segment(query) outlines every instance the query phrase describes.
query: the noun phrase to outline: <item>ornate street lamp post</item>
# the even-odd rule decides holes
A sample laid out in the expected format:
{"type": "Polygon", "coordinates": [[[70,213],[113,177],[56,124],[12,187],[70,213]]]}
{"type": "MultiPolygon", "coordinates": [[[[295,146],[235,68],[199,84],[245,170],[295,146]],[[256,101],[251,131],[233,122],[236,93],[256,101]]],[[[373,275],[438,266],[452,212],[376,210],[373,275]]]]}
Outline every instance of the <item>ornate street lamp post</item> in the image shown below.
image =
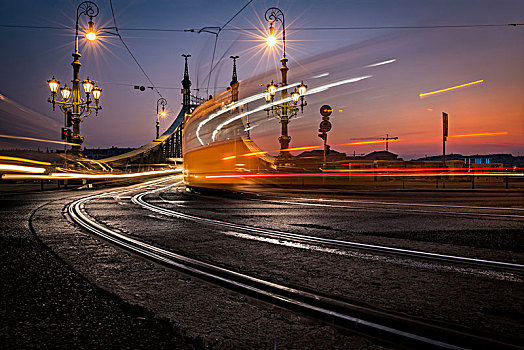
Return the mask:
{"type": "Polygon", "coordinates": [[[165,116],[165,107],[167,104],[167,100],[163,98],[159,98],[157,101],[156,112],[156,139],[160,138],[159,137],[159,124],[160,126],[159,119],[159,115],[164,116],[165,116]],[[159,114],[159,105],[163,106],[159,114]]]}
{"type": "Polygon", "coordinates": [[[288,134],[288,125],[289,119],[297,114],[299,107],[303,112],[303,107],[308,104],[304,100],[304,96],[308,87],[302,82],[292,93],[290,98],[288,97],[287,84],[287,74],[288,70],[287,63],[285,41],[285,20],[284,13],[276,7],[271,7],[265,13],[265,18],[270,24],[270,34],[267,40],[268,45],[272,46],[276,44],[277,40],[273,34],[274,29],[272,24],[278,21],[282,22],[282,32],[283,52],[281,60],[282,65],[280,69],[281,74],[280,93],[281,100],[277,104],[273,103],[278,87],[273,81],[267,86],[265,97],[266,103],[271,103],[271,106],[266,109],[267,113],[271,112],[273,116],[280,120],[282,129],[279,141],[281,149],[277,158],[277,165],[284,165],[291,162],[291,156],[288,150],[291,138],[288,134]]]}
{"type": "MultiPolygon", "coordinates": [[[[84,139],[80,134],[80,123],[84,117],[89,116],[94,109],[97,114],[102,107],[98,104],[102,90],[87,78],[82,84],[86,97],[85,99],[80,97],[80,82],[79,73],[81,65],[79,59],[81,56],[78,49],[78,42],[79,20],[81,15],[89,16],[87,40],[96,40],[96,35],[93,29],[93,23],[92,19],[98,15],[99,10],[96,4],[90,1],[83,1],[77,8],[75,42],[75,49],[72,55],[74,59],[72,63],[73,69],[72,92],[66,85],[60,89],[62,97],[62,101],[54,100],[60,84],[54,77],[48,81],[49,87],[53,98],[47,101],[53,104],[53,111],[55,108],[55,104],[58,104],[61,110],[66,114],[70,111],[73,130],[71,139],[69,142],[73,143],[72,150],[73,155],[77,156],[81,156],[81,145],[84,139]],[[95,103],[95,107],[91,105],[91,93],[95,103]],[[72,94],[72,102],[68,101],[72,94]]],[[[66,127],[70,125],[66,121],[66,127]]]]}

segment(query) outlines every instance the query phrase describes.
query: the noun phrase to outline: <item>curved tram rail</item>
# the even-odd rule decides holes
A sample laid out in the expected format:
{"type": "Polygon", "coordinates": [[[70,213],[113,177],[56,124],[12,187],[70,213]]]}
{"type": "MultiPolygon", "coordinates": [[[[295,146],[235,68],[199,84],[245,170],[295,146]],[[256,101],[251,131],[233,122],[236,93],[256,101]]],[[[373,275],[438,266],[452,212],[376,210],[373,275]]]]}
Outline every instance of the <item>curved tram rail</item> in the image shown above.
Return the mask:
{"type": "MultiPolygon", "coordinates": [[[[440,325],[436,325],[379,310],[364,307],[271,282],[230,270],[160,248],[120,234],[100,224],[86,214],[84,209],[87,202],[106,195],[130,192],[128,190],[102,193],[90,196],[72,202],[68,207],[68,213],[74,221],[92,234],[104,239],[117,246],[156,263],[265,301],[289,309],[326,321],[334,325],[376,337],[389,342],[415,347],[457,349],[465,347],[487,347],[491,348],[510,347],[514,345],[482,335],[472,334],[464,329],[457,329],[456,324],[449,328],[440,325]]],[[[152,206],[141,199],[145,194],[165,189],[165,187],[134,196],[133,201],[142,205],[152,206]]],[[[166,213],[163,208],[155,207],[154,211],[166,213]]],[[[151,182],[144,187],[159,183],[151,182]]]]}
{"type": "MultiPolygon", "coordinates": [[[[315,245],[340,248],[363,250],[376,253],[444,262],[445,263],[458,264],[507,272],[511,272],[524,273],[524,265],[513,263],[481,259],[434,253],[386,246],[367,244],[356,242],[331,239],[308,235],[292,233],[250,226],[192,215],[157,206],[147,202],[143,199],[146,195],[167,189],[164,187],[156,190],[140,193],[132,198],[133,202],[145,208],[163,215],[175,217],[211,225],[219,226],[234,230],[247,232],[251,234],[283,240],[315,245]]],[[[320,205],[318,204],[301,203],[286,201],[287,204],[306,205],[320,205]]],[[[434,211],[416,211],[414,212],[435,213],[434,211]]],[[[471,213],[459,213],[459,215],[471,215],[471,213]]],[[[440,213],[451,214],[448,212],[436,212],[440,213]]],[[[521,216],[513,216],[511,217],[524,218],[521,216]]]]}

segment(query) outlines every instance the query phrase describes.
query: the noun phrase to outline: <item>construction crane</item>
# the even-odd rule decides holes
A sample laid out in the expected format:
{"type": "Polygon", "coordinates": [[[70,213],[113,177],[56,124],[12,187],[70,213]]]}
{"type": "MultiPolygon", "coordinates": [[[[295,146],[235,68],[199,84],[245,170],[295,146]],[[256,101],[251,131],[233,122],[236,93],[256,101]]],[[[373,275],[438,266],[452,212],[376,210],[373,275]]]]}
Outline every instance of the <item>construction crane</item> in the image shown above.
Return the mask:
{"type": "Polygon", "coordinates": [[[397,137],[389,137],[389,133],[388,135],[387,133],[385,138],[380,138],[386,141],[386,151],[389,151],[388,142],[390,140],[396,140],[399,138],[397,137]]]}
{"type": "MultiPolygon", "coordinates": [[[[386,151],[389,151],[389,145],[388,141],[391,140],[397,140],[400,138],[396,137],[389,137],[389,134],[386,134],[386,137],[376,137],[358,138],[350,138],[350,140],[385,140],[386,147],[386,151]]],[[[367,141],[366,143],[368,143],[367,141]]]]}

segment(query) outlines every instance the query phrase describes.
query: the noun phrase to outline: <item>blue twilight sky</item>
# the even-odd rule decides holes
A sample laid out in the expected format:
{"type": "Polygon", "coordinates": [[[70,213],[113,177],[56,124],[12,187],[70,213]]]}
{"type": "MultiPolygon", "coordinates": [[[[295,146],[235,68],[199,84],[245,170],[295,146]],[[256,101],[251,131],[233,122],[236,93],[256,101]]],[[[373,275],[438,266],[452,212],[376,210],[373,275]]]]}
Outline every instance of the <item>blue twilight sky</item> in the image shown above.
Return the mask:
{"type": "MultiPolygon", "coordinates": [[[[285,13],[290,82],[305,80],[310,89],[335,82],[363,76],[371,78],[336,87],[309,97],[305,113],[289,124],[293,147],[320,145],[321,141],[316,135],[319,121],[318,108],[327,102],[336,109],[332,119],[334,127],[329,136],[333,148],[350,153],[365,153],[384,148],[381,144],[346,145],[361,140],[377,139],[386,135],[397,136],[402,140],[390,144],[390,150],[407,159],[441,152],[441,111],[450,113],[450,135],[495,134],[482,136],[451,137],[448,144],[449,152],[469,154],[480,153],[524,153],[524,26],[424,29],[303,30],[330,27],[385,27],[523,23],[524,2],[517,0],[449,0],[275,1],[253,0],[231,23],[219,36],[215,58],[216,68],[208,80],[215,36],[208,33],[144,31],[131,29],[197,29],[224,25],[247,1],[204,0],[184,1],[130,1],[114,0],[113,5],[118,26],[126,43],[167,102],[169,115],[160,125],[166,129],[179,111],[181,101],[180,88],[183,72],[183,54],[191,54],[189,67],[193,93],[202,96],[222,92],[231,79],[231,55],[239,55],[238,68],[242,97],[262,91],[271,78],[278,82],[280,48],[268,50],[261,39],[268,26],[263,18],[266,8],[277,6],[285,13]],[[438,90],[479,80],[485,82],[468,87],[421,98],[420,93],[438,90]],[[386,60],[392,63],[368,67],[386,60]]],[[[52,75],[70,86],[74,32],[70,30],[0,28],[0,123],[0,135],[25,136],[57,140],[63,115],[46,102],[49,94],[46,82],[52,75]]],[[[84,147],[138,147],[154,138],[157,94],[149,89],[139,93],[132,85],[151,86],[118,38],[109,34],[102,34],[100,40],[90,44],[81,39],[81,78],[97,80],[102,88],[102,110],[99,116],[89,116],[82,124],[81,133],[86,139],[84,147]]],[[[79,1],[19,1],[3,1],[0,25],[73,26],[79,1]]],[[[252,117],[258,126],[252,130],[252,136],[264,149],[272,152],[278,149],[279,122],[261,115],[252,117]]],[[[101,13],[94,19],[95,26],[113,27],[109,0],[96,1],[101,13]]],[[[16,147],[18,141],[0,137],[0,148],[16,147]]],[[[81,17],[81,26],[85,26],[86,18],[81,17]]]]}

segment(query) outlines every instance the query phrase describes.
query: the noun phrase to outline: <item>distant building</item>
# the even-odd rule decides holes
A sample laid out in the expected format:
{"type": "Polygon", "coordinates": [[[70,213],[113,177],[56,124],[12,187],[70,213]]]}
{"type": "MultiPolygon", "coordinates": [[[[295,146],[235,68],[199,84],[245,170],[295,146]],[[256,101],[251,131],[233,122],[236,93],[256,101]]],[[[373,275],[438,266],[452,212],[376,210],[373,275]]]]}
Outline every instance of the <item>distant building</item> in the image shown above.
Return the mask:
{"type": "Polygon", "coordinates": [[[398,158],[398,155],[390,152],[388,151],[375,151],[360,157],[353,157],[349,159],[356,160],[382,160],[401,161],[402,159],[403,158],[398,158]]]}
{"type": "MultiPolygon", "coordinates": [[[[341,163],[351,161],[367,161],[369,162],[382,160],[389,161],[403,161],[396,154],[386,151],[375,151],[363,156],[348,156],[344,153],[333,150],[329,150],[326,155],[326,163],[328,167],[335,167],[341,163]]],[[[306,151],[298,155],[293,159],[296,166],[305,169],[317,169],[323,165],[324,150],[314,150],[312,151],[306,151]]]]}
{"type": "MultiPolygon", "coordinates": [[[[446,160],[459,160],[464,161],[464,167],[468,167],[477,166],[483,164],[502,164],[505,166],[514,167],[512,166],[523,167],[524,165],[524,156],[514,156],[510,154],[502,154],[472,155],[465,156],[460,154],[446,154],[446,160]]],[[[418,161],[435,161],[442,160],[442,154],[437,156],[432,156],[415,159],[418,161]]]]}
{"type": "Polygon", "coordinates": [[[119,155],[135,150],[137,148],[122,148],[114,147],[102,149],[101,148],[93,149],[89,149],[85,148],[82,152],[83,156],[90,159],[94,159],[97,160],[106,158],[119,155]]]}

